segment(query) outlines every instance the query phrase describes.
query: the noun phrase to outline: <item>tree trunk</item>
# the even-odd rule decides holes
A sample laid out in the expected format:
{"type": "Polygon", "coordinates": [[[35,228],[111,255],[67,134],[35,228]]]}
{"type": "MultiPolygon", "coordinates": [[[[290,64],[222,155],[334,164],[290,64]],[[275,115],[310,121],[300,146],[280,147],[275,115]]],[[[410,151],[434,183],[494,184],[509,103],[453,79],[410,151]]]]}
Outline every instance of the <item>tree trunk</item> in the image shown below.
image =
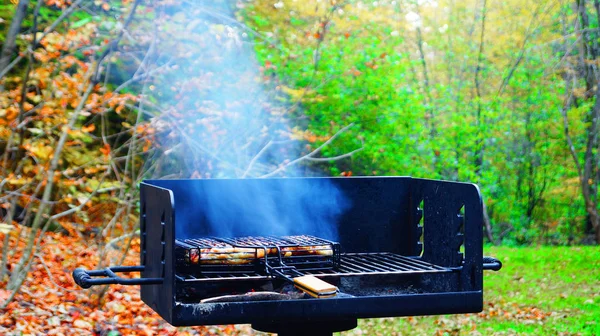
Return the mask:
{"type": "MultiPolygon", "coordinates": [[[[579,19],[576,23],[575,30],[577,34],[579,51],[577,54],[571,54],[565,40],[564,48],[566,55],[578,60],[578,63],[569,69],[572,73],[565,76],[568,97],[562,110],[564,131],[566,137],[569,150],[576,167],[580,183],[581,193],[585,203],[585,209],[587,216],[586,226],[590,224],[595,232],[595,239],[600,245],[600,215],[598,211],[598,185],[600,181],[600,173],[598,169],[599,158],[597,154],[599,125],[600,111],[600,93],[598,69],[596,63],[600,50],[594,34],[590,36],[589,27],[589,19],[585,0],[575,0],[576,12],[579,19]],[[581,99],[585,101],[595,100],[593,106],[588,110],[585,120],[588,125],[585,131],[585,141],[584,154],[580,155],[569,132],[569,122],[567,116],[567,112],[573,105],[576,109],[579,105],[578,98],[574,93],[580,78],[585,79],[585,95],[581,99]]],[[[563,10],[563,35],[567,37],[567,31],[565,27],[566,19],[566,14],[563,10]]],[[[595,0],[594,5],[598,17],[600,17],[600,3],[595,0]]]]}
{"type": "Polygon", "coordinates": [[[21,27],[22,22],[26,14],[29,0],[20,0],[15,11],[10,27],[3,45],[1,54],[0,55],[0,70],[3,70],[10,62],[11,58],[14,53],[16,44],[16,39],[21,27]]]}
{"type": "Polygon", "coordinates": [[[476,119],[477,133],[475,145],[475,156],[474,163],[476,176],[480,179],[484,158],[484,142],[482,129],[484,121],[483,122],[482,105],[482,88],[480,75],[481,74],[484,51],[486,15],[487,7],[487,0],[483,0],[481,10],[481,30],[479,48],[478,52],[477,65],[475,69],[474,80],[477,102],[476,119]]]}
{"type": "Polygon", "coordinates": [[[417,45],[420,57],[420,62],[422,67],[423,77],[423,87],[425,102],[427,106],[426,110],[425,121],[427,128],[429,128],[430,137],[431,141],[436,136],[435,113],[432,104],[433,104],[433,100],[431,96],[430,84],[428,68],[423,48],[423,44],[424,42],[422,36],[421,30],[418,26],[416,31],[417,35],[417,45]]]}
{"type": "Polygon", "coordinates": [[[594,207],[594,210],[588,209],[589,212],[594,212],[594,213],[591,217],[592,226],[594,227],[596,244],[597,243],[600,244],[600,217],[598,213],[594,207]]]}
{"type": "Polygon", "coordinates": [[[590,193],[589,186],[585,186],[582,180],[582,188],[589,188],[583,191],[583,195],[586,207],[586,211],[588,215],[589,221],[591,223],[592,229],[595,233],[595,239],[598,244],[600,244],[600,215],[598,212],[598,203],[593,201],[590,193]]]}
{"type": "Polygon", "coordinates": [[[498,245],[498,242],[494,239],[490,220],[489,215],[487,211],[487,207],[483,201],[483,214],[484,226],[486,235],[490,242],[494,245],[498,245]]]}

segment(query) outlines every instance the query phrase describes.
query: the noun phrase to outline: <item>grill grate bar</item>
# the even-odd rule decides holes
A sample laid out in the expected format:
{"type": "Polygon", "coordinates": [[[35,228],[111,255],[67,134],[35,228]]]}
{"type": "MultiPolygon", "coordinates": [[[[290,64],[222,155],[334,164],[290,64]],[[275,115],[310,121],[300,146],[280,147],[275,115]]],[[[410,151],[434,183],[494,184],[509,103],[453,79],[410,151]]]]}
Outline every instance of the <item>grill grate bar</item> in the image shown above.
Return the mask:
{"type": "Polygon", "coordinates": [[[391,271],[388,269],[386,269],[379,267],[373,263],[368,263],[362,262],[360,257],[356,258],[353,258],[355,259],[351,261],[353,266],[361,269],[366,272],[371,272],[375,271],[384,272],[391,271]]]}
{"type": "Polygon", "coordinates": [[[413,267],[417,269],[421,269],[425,268],[430,269],[444,270],[445,268],[416,259],[412,258],[405,257],[399,256],[392,254],[390,254],[385,257],[409,264],[413,267]]]}
{"type": "Polygon", "coordinates": [[[342,262],[342,267],[351,270],[347,273],[360,272],[364,272],[366,273],[373,272],[373,269],[371,269],[367,266],[368,267],[363,267],[355,262],[351,263],[351,264],[346,261],[347,262],[342,262]]]}
{"type": "Polygon", "coordinates": [[[374,258],[371,256],[368,255],[364,256],[360,256],[361,259],[364,260],[372,265],[384,271],[394,271],[398,269],[400,269],[405,270],[405,269],[402,264],[393,263],[389,263],[381,262],[380,259],[374,258]],[[395,268],[393,267],[396,266],[395,268]]]}
{"type": "Polygon", "coordinates": [[[403,261],[399,261],[393,258],[389,258],[388,256],[381,256],[382,262],[392,265],[404,271],[411,271],[420,270],[420,268],[416,268],[403,261]]]}
{"type": "Polygon", "coordinates": [[[391,264],[399,265],[408,271],[412,271],[425,269],[427,270],[432,269],[424,264],[423,267],[416,267],[410,263],[409,259],[407,257],[406,261],[405,259],[399,260],[395,258],[388,256],[383,256],[383,259],[387,262],[391,264]]]}
{"type": "Polygon", "coordinates": [[[351,268],[344,264],[342,264],[339,269],[340,269],[341,272],[339,273],[348,273],[361,272],[361,270],[359,269],[355,269],[351,268]]]}
{"type": "Polygon", "coordinates": [[[304,236],[289,236],[283,237],[287,240],[291,242],[296,245],[302,245],[306,246],[315,245],[330,245],[334,243],[332,242],[324,239],[311,236],[306,236],[302,235],[304,236]]]}
{"type": "Polygon", "coordinates": [[[286,246],[295,245],[282,238],[266,236],[267,237],[259,236],[254,236],[252,237],[224,238],[219,238],[222,240],[234,246],[245,247],[267,247],[286,246]]]}
{"type": "Polygon", "coordinates": [[[184,242],[188,244],[192,244],[196,246],[193,247],[205,248],[218,247],[226,247],[227,243],[215,239],[209,238],[194,238],[192,239],[185,239],[184,242]]]}

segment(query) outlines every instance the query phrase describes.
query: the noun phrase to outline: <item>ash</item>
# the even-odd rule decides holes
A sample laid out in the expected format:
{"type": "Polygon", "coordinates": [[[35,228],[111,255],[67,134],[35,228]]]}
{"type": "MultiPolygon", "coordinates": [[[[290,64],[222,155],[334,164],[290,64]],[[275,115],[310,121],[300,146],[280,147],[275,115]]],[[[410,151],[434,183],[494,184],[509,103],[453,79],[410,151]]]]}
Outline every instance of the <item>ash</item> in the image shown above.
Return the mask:
{"type": "Polygon", "coordinates": [[[192,313],[194,316],[199,315],[207,315],[209,314],[217,307],[218,303],[193,303],[195,304],[187,303],[178,303],[176,304],[180,305],[185,308],[192,308],[192,313]]]}
{"type": "Polygon", "coordinates": [[[399,283],[396,278],[380,278],[376,280],[374,279],[366,279],[362,277],[344,277],[340,279],[339,288],[341,293],[343,293],[354,296],[389,296],[394,295],[417,294],[422,292],[414,288],[413,284],[407,283],[399,283]]]}
{"type": "Polygon", "coordinates": [[[278,292],[279,292],[286,295],[291,299],[305,299],[312,298],[311,296],[303,292],[296,289],[294,285],[285,283],[284,285],[279,288],[278,292]]]}

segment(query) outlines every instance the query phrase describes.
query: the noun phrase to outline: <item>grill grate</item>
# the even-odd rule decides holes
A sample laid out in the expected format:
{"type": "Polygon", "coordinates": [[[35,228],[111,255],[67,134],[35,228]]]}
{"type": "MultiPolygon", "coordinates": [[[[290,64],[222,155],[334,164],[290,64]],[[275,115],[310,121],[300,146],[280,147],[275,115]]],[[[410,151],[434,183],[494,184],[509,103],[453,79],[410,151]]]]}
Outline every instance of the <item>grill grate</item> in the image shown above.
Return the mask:
{"type": "Polygon", "coordinates": [[[250,237],[226,238],[214,238],[227,242],[233,246],[242,247],[266,247],[273,248],[279,246],[287,246],[291,244],[290,242],[286,240],[282,237],[256,236],[250,237]]]}
{"type": "Polygon", "coordinates": [[[280,248],[303,247],[314,247],[325,246],[329,248],[333,245],[338,244],[331,241],[320,238],[303,235],[301,236],[267,237],[255,236],[250,237],[228,238],[217,238],[211,237],[187,239],[183,240],[176,239],[176,243],[183,247],[197,248],[201,249],[222,248],[230,247],[247,248],[280,248]]]}
{"type": "Polygon", "coordinates": [[[324,239],[306,235],[293,236],[276,237],[268,236],[256,236],[229,238],[209,237],[180,240],[176,239],[176,259],[179,272],[190,273],[221,273],[244,274],[250,272],[269,272],[266,267],[299,267],[308,270],[339,268],[340,252],[339,243],[332,242],[324,239]]]}
{"type": "MultiPolygon", "coordinates": [[[[453,269],[441,267],[421,260],[391,253],[383,252],[385,253],[350,253],[342,255],[340,265],[337,269],[317,269],[303,268],[298,270],[303,274],[319,277],[333,277],[350,276],[373,275],[403,275],[423,273],[440,273],[453,272],[453,269]]],[[[199,281],[206,282],[226,280],[266,280],[271,279],[267,276],[256,272],[243,271],[239,272],[234,271],[225,273],[205,273],[192,275],[190,274],[180,274],[177,276],[178,280],[188,282],[194,282],[199,281]]]]}
{"type": "Polygon", "coordinates": [[[255,248],[265,247],[269,248],[284,247],[296,247],[309,246],[330,245],[334,244],[332,241],[307,235],[300,235],[296,236],[285,236],[281,237],[267,236],[254,236],[230,238],[214,237],[207,237],[181,240],[177,240],[179,243],[183,242],[198,248],[229,247],[227,246],[255,248]]]}
{"type": "Polygon", "coordinates": [[[196,238],[192,239],[188,239],[184,240],[184,242],[194,246],[197,247],[203,248],[222,247],[227,247],[228,244],[222,241],[216,240],[218,239],[208,238],[196,238]]]}

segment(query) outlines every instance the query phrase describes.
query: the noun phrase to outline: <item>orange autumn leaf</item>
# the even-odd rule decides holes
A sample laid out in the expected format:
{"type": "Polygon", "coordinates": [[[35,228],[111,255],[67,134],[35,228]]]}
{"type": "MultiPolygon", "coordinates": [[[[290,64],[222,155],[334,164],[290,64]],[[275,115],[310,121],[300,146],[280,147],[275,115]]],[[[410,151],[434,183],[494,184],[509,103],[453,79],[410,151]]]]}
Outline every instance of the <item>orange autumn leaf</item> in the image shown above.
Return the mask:
{"type": "Polygon", "coordinates": [[[87,126],[83,126],[81,129],[82,131],[86,133],[93,132],[95,129],[95,124],[91,124],[87,126]]]}
{"type": "Polygon", "coordinates": [[[110,145],[106,143],[103,147],[99,149],[100,151],[103,155],[108,157],[110,155],[111,151],[110,145]]]}

